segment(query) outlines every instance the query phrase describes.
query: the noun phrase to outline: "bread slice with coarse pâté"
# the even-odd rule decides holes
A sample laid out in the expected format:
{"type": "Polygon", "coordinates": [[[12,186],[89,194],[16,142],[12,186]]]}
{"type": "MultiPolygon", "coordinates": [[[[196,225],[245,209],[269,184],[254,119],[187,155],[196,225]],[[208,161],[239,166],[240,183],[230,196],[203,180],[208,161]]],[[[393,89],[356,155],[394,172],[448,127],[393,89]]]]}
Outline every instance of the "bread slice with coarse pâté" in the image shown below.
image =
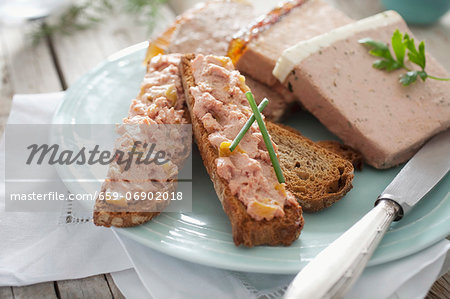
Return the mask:
{"type": "Polygon", "coordinates": [[[231,223],[233,239],[236,245],[242,244],[249,247],[260,245],[289,245],[297,239],[303,226],[304,222],[302,215],[302,209],[297,205],[284,205],[284,216],[280,217],[276,217],[270,220],[256,220],[249,215],[245,205],[237,197],[233,195],[228,184],[223,178],[218,175],[216,163],[218,156],[218,149],[212,145],[208,139],[208,134],[202,122],[192,112],[195,100],[191,93],[190,88],[196,86],[191,66],[192,61],[196,56],[193,54],[188,54],[183,57],[180,65],[183,85],[186,99],[191,115],[192,127],[195,139],[203,160],[203,162],[214,185],[217,194],[225,212],[229,218],[231,223]]]}
{"type": "MultiPolygon", "coordinates": [[[[168,163],[160,168],[147,169],[151,165],[140,165],[140,172],[136,172],[135,164],[127,171],[120,171],[119,163],[114,159],[109,166],[107,176],[95,204],[93,216],[94,224],[100,226],[130,227],[142,224],[157,216],[170,203],[165,200],[154,200],[136,199],[134,195],[170,192],[175,191],[178,168],[189,154],[190,150],[191,138],[190,134],[182,140],[176,138],[166,139],[166,146],[161,148],[167,153],[172,153],[170,160],[173,169],[177,170],[160,178],[159,173],[166,173],[168,163]],[[110,200],[116,197],[121,200],[110,200]]],[[[152,136],[164,132],[164,125],[169,125],[189,123],[190,119],[186,106],[179,71],[180,54],[171,54],[169,55],[159,55],[148,61],[147,72],[141,85],[140,91],[137,97],[131,101],[128,115],[123,121],[123,126],[119,135],[120,142],[115,141],[118,147],[138,141],[142,143],[156,139],[152,136]],[[129,134],[128,129],[132,129],[133,134],[129,134]]],[[[139,149],[144,153],[146,149],[139,149]]],[[[157,143],[162,146],[162,141],[157,143]]],[[[184,131],[180,129],[180,134],[184,131]]]]}
{"type": "Polygon", "coordinates": [[[352,188],[353,172],[353,167],[350,162],[334,153],[318,145],[293,128],[268,122],[266,124],[273,141],[278,145],[278,152],[280,164],[284,174],[286,181],[287,190],[294,194],[305,212],[316,212],[330,206],[341,198],[352,188]]]}

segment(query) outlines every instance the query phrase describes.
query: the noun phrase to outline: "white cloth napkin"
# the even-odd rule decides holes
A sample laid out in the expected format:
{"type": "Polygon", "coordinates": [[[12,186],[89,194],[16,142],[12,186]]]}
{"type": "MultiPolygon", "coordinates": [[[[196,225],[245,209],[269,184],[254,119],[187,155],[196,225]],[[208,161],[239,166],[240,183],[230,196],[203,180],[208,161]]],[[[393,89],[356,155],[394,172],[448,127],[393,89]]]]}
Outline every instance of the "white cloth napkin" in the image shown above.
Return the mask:
{"type": "MultiPolygon", "coordinates": [[[[131,270],[113,273],[112,276],[116,284],[125,296],[132,298],[215,298],[219,299],[232,298],[280,298],[294,277],[293,275],[273,275],[235,272],[202,266],[170,257],[148,248],[125,236],[117,234],[133,263],[135,271],[131,270]]],[[[436,279],[450,269],[450,264],[443,266],[447,256],[450,261],[450,241],[442,239],[442,241],[414,255],[390,263],[367,268],[346,297],[346,299],[356,299],[360,298],[371,299],[395,298],[402,299],[423,298],[436,279]]]]}
{"type": "MultiPolygon", "coordinates": [[[[64,211],[58,213],[4,212],[5,202],[5,165],[4,138],[0,144],[0,286],[21,286],[46,281],[80,278],[102,273],[107,273],[127,269],[132,267],[127,256],[111,230],[105,228],[97,227],[91,223],[67,224],[60,219],[64,216],[64,211]]],[[[48,124],[57,105],[62,99],[64,93],[53,93],[51,94],[25,95],[18,95],[14,97],[13,104],[8,123],[15,124],[48,124]]],[[[68,192],[62,182],[56,183],[52,180],[52,190],[63,192],[68,192]]],[[[58,176],[55,172],[42,174],[45,178],[58,180],[58,176]]],[[[43,182],[43,190],[50,190],[44,186],[43,182]]],[[[27,184],[22,187],[26,190],[27,184]]],[[[41,190],[32,190],[38,192],[41,190]]]]}
{"type": "MultiPolygon", "coordinates": [[[[145,247],[128,238],[120,236],[120,243],[114,236],[112,230],[96,227],[87,221],[80,224],[67,224],[60,219],[65,213],[8,213],[4,211],[4,140],[0,145],[0,286],[13,285],[26,285],[46,281],[81,278],[101,273],[113,272],[113,279],[127,298],[257,298],[263,296],[267,298],[276,298],[281,297],[287,285],[294,277],[289,275],[271,275],[235,272],[207,267],[176,259],[145,247]],[[135,270],[120,271],[134,266],[135,270]]],[[[446,255],[450,248],[450,241],[445,240],[415,255],[388,264],[368,268],[351,291],[347,298],[422,298],[439,275],[440,270],[444,273],[450,269],[450,262],[443,266],[446,255]]],[[[8,123],[50,123],[52,114],[57,104],[63,98],[63,93],[23,95],[14,96],[12,109],[8,123]]],[[[66,190],[61,181],[58,185],[53,182],[53,189],[66,190]]],[[[43,174],[48,178],[58,179],[55,172],[43,174]]]]}

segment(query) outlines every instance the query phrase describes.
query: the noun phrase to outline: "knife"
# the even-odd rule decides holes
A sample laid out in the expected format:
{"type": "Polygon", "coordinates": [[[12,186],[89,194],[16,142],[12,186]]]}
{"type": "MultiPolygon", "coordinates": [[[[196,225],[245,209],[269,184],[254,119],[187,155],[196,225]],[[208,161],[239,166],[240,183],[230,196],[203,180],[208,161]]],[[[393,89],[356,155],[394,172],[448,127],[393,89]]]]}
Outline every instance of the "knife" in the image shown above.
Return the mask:
{"type": "Polygon", "coordinates": [[[400,220],[446,175],[450,168],[450,129],[433,138],[415,154],[383,192],[378,197],[375,203],[375,207],[341,236],[321,252],[294,278],[285,295],[285,299],[298,298],[342,298],[361,274],[364,268],[392,222],[400,220]]]}

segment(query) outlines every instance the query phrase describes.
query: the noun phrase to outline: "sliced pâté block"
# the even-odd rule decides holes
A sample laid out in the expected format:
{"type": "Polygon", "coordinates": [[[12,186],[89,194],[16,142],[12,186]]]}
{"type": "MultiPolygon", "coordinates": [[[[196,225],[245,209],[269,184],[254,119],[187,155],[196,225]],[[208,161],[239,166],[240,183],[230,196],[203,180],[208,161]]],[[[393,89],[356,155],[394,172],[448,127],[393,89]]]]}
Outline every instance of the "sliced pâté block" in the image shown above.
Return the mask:
{"type": "MultiPolygon", "coordinates": [[[[389,44],[393,33],[397,29],[412,35],[403,19],[394,11],[388,11],[334,30],[306,41],[301,42],[285,51],[278,61],[273,73],[277,78],[292,90],[305,107],[346,144],[361,152],[366,162],[377,168],[388,168],[399,164],[409,159],[428,138],[450,127],[450,84],[443,82],[429,79],[424,82],[418,82],[406,87],[399,84],[399,77],[406,70],[398,70],[390,72],[382,71],[371,67],[376,58],[370,55],[367,48],[358,42],[362,38],[369,37],[389,44]]],[[[449,77],[448,72],[427,52],[426,57],[426,71],[440,77],[449,77]]],[[[413,64],[407,67],[414,68],[413,64]]]]}
{"type": "MultiPolygon", "coordinates": [[[[234,35],[241,29],[249,24],[256,16],[253,6],[242,1],[209,1],[198,5],[182,14],[175,21],[162,35],[150,42],[150,44],[147,55],[147,60],[156,55],[162,53],[179,53],[212,54],[221,56],[226,55],[229,43],[234,35]]],[[[294,99],[291,93],[286,93],[282,89],[280,93],[269,87],[247,76],[246,83],[253,91],[258,102],[267,97],[270,101],[264,112],[267,118],[275,121],[280,119],[293,103],[294,99]]]]}
{"type": "Polygon", "coordinates": [[[287,1],[264,16],[256,20],[238,34],[232,41],[229,48],[228,55],[236,66],[237,69],[257,80],[270,86],[275,86],[279,84],[276,78],[271,74],[278,58],[282,55],[283,51],[301,41],[306,40],[336,28],[352,22],[352,20],[341,12],[325,2],[321,0],[294,0],[292,1],[287,1]]]}

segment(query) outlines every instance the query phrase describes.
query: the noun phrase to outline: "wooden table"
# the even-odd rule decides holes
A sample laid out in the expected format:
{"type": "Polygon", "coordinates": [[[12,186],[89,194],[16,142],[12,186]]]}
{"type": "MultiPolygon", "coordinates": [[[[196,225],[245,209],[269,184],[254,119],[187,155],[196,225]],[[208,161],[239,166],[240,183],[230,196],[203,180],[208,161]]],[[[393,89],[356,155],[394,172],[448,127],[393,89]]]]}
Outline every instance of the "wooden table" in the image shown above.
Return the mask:
{"type": "MultiPolygon", "coordinates": [[[[149,35],[145,27],[137,25],[129,17],[122,16],[107,21],[96,28],[74,34],[70,36],[52,36],[36,46],[32,46],[27,35],[30,30],[29,24],[16,27],[0,28],[0,133],[2,133],[9,114],[13,94],[22,93],[40,93],[60,91],[68,88],[82,75],[110,55],[123,48],[148,39],[149,35]]],[[[50,298],[123,298],[109,274],[105,274],[76,280],[46,282],[24,287],[0,287],[0,298],[27,298],[31,297],[50,298]]],[[[418,39],[425,39],[428,50],[450,71],[450,14],[447,14],[439,23],[431,27],[420,28],[416,27],[411,27],[418,39]]],[[[358,19],[368,16],[383,10],[377,0],[328,0],[351,17],[358,19]]],[[[450,275],[448,273],[435,283],[429,293],[427,298],[450,298],[450,275]]],[[[178,14],[197,0],[174,0],[170,3],[178,14]]],[[[166,22],[170,21],[173,16],[167,15],[166,22]]],[[[165,26],[164,22],[160,23],[159,29],[165,26]]],[[[270,6],[267,2],[265,6],[270,6]]]]}

